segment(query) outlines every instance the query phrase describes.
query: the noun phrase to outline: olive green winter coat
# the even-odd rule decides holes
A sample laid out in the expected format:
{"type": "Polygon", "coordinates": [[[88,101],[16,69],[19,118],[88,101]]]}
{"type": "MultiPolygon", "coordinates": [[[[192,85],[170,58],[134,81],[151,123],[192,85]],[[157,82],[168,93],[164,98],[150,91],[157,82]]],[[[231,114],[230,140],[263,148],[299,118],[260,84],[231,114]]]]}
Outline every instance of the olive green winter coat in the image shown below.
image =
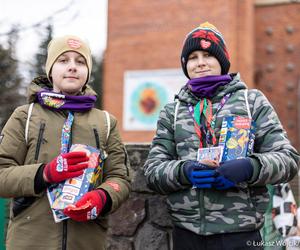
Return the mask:
{"type": "MultiPolygon", "coordinates": [[[[62,128],[68,114],[63,111],[57,111],[43,108],[39,103],[35,102],[29,125],[28,142],[25,141],[25,126],[28,114],[28,104],[17,108],[7,122],[1,134],[0,153],[0,197],[9,198],[26,197],[21,199],[14,199],[11,206],[6,245],[8,250],[16,249],[29,250],[39,249],[56,250],[61,249],[63,238],[67,240],[67,249],[105,249],[107,222],[107,216],[101,216],[94,221],[84,222],[78,222],[68,219],[66,231],[63,237],[63,222],[55,224],[45,191],[39,194],[34,192],[34,179],[41,164],[48,163],[60,153],[60,141],[62,128]],[[18,213],[14,214],[13,206],[18,208],[18,213]]],[[[111,197],[112,203],[110,213],[116,210],[129,195],[130,187],[129,165],[126,152],[118,132],[116,119],[110,115],[110,128],[108,128],[104,112],[94,108],[87,112],[73,114],[75,118],[72,128],[72,143],[88,144],[106,151],[108,155],[103,168],[103,175],[98,181],[99,187],[107,191],[111,197]],[[111,130],[109,137],[106,142],[107,129],[111,130]]],[[[49,82],[44,78],[40,78],[33,81],[30,86],[29,102],[33,102],[35,98],[35,93],[43,87],[49,87],[49,82]]],[[[87,95],[96,95],[88,86],[82,94],[87,95]]]]}

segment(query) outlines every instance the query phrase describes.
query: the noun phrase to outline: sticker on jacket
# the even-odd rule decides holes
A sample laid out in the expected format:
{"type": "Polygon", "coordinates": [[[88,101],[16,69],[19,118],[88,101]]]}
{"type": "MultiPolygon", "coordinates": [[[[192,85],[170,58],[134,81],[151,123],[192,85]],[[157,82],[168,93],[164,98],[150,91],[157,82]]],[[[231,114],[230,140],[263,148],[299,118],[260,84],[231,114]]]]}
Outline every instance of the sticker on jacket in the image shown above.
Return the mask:
{"type": "Polygon", "coordinates": [[[106,181],[105,183],[113,188],[116,192],[120,192],[120,185],[117,183],[110,181],[106,181]]]}

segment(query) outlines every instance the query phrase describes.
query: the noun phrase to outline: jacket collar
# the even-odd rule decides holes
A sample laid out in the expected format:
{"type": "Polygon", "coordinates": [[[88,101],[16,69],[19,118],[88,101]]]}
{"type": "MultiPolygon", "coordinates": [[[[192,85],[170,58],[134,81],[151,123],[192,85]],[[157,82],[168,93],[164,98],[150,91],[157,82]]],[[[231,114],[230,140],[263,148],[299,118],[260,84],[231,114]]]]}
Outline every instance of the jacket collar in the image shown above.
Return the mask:
{"type": "MultiPolygon", "coordinates": [[[[47,76],[40,76],[33,79],[28,88],[28,95],[27,100],[28,98],[28,103],[31,103],[36,101],[36,94],[42,90],[45,89],[52,89],[52,83],[48,80],[47,76]]],[[[97,96],[96,92],[87,84],[86,84],[83,89],[83,91],[78,95],[90,95],[97,96]]]]}

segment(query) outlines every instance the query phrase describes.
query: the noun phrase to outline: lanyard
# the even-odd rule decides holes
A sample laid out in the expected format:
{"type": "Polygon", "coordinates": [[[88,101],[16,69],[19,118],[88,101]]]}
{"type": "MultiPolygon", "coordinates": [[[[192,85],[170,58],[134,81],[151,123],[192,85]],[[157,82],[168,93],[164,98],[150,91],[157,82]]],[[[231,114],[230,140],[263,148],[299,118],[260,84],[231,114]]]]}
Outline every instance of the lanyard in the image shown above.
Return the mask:
{"type": "Polygon", "coordinates": [[[212,142],[212,145],[216,145],[216,139],[215,132],[214,132],[217,113],[221,110],[231,95],[231,93],[229,93],[224,96],[220,102],[214,115],[212,115],[212,105],[211,101],[204,98],[193,107],[190,103],[188,106],[188,110],[194,121],[195,130],[197,135],[198,135],[200,143],[199,144],[199,148],[203,148],[202,135],[202,134],[205,135],[205,140],[207,145],[210,145],[210,142],[212,142]],[[202,113],[205,119],[206,117],[205,121],[201,123],[201,117],[202,113]]]}
{"type": "Polygon", "coordinates": [[[71,129],[74,118],[73,112],[70,111],[68,114],[68,116],[63,126],[61,137],[61,153],[68,153],[70,145],[71,129]]]}
{"type": "Polygon", "coordinates": [[[193,106],[189,104],[188,107],[189,112],[192,117],[194,121],[194,125],[196,133],[199,138],[200,143],[199,148],[203,148],[202,137],[202,133],[206,135],[206,134],[202,125],[197,123],[194,117],[194,108],[193,106]]]}
{"type": "MultiPolygon", "coordinates": [[[[68,114],[68,116],[64,123],[62,130],[61,139],[61,147],[60,151],[63,155],[63,153],[68,153],[71,141],[71,130],[74,117],[73,113],[70,111],[68,114]]],[[[62,172],[67,165],[64,161],[66,160],[61,156],[60,156],[58,157],[57,158],[57,167],[56,167],[58,172],[62,172]]]]}

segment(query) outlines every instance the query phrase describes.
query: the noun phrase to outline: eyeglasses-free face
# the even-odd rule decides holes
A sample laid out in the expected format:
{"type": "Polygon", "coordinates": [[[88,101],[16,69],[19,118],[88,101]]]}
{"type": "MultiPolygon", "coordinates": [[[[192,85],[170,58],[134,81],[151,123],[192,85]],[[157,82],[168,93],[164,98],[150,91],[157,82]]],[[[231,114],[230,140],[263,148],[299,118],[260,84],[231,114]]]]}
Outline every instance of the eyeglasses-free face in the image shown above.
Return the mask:
{"type": "Polygon", "coordinates": [[[53,84],[53,91],[56,92],[69,95],[75,95],[80,92],[82,88],[85,84],[87,80],[88,76],[88,69],[87,64],[84,57],[80,54],[76,52],[72,51],[67,51],[60,55],[56,60],[52,67],[51,72],[51,76],[53,84]]]}
{"type": "Polygon", "coordinates": [[[196,78],[213,75],[221,75],[221,67],[219,61],[213,56],[209,53],[205,51],[197,50],[198,51],[194,51],[189,55],[187,63],[187,71],[190,78],[191,79],[196,78]]]}

